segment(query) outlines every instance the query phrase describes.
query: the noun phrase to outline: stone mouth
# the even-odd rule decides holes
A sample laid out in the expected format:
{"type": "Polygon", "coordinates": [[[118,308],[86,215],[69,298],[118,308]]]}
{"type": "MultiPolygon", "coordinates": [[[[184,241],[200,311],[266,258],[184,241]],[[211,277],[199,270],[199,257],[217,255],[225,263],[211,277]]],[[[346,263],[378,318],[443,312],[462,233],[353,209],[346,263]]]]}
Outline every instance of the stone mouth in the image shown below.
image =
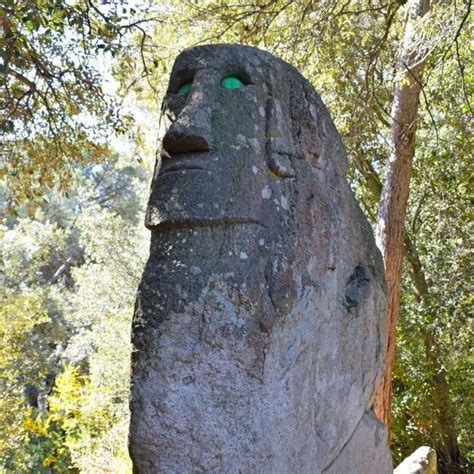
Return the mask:
{"type": "Polygon", "coordinates": [[[189,172],[209,172],[209,170],[203,165],[201,156],[196,156],[196,154],[192,154],[191,156],[184,156],[184,155],[168,157],[162,157],[162,164],[158,174],[158,177],[174,173],[189,172]]]}
{"type": "Polygon", "coordinates": [[[198,228],[207,227],[221,227],[239,225],[255,225],[265,229],[267,228],[263,223],[256,219],[234,216],[225,216],[227,217],[213,218],[201,218],[203,219],[189,217],[184,219],[166,219],[155,224],[145,224],[148,229],[157,232],[161,232],[171,230],[177,230],[198,228]]]}
{"type": "Polygon", "coordinates": [[[158,177],[166,176],[172,174],[180,173],[193,172],[208,172],[208,171],[196,166],[172,166],[168,168],[159,172],[158,177]]]}

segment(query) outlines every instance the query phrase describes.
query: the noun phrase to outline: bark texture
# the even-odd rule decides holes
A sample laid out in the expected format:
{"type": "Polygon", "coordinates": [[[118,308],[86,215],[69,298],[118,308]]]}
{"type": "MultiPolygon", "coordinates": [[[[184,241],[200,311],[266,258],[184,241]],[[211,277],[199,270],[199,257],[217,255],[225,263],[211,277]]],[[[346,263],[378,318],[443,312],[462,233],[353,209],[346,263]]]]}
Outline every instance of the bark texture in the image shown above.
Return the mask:
{"type": "Polygon", "coordinates": [[[384,375],[377,392],[375,404],[375,414],[387,425],[390,433],[392,398],[392,376],[395,354],[396,326],[400,307],[400,292],[403,255],[406,212],[413,159],[414,155],[420,93],[422,89],[422,79],[427,53],[420,26],[430,7],[430,0],[412,0],[409,7],[409,12],[398,65],[399,81],[395,89],[394,100],[391,113],[392,121],[390,139],[390,153],[386,167],[376,231],[376,240],[383,257],[389,295],[389,300],[387,316],[388,322],[388,334],[386,343],[387,363],[384,375]]]}

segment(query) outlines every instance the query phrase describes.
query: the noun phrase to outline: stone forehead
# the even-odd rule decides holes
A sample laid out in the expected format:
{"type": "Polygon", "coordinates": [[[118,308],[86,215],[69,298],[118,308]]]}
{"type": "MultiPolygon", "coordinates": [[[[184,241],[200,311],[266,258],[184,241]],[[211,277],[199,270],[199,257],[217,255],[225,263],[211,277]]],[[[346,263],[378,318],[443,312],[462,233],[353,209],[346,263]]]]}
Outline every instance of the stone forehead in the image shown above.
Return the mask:
{"type": "Polygon", "coordinates": [[[203,45],[187,49],[180,53],[176,59],[172,72],[172,76],[183,72],[190,69],[203,69],[207,68],[231,72],[236,68],[241,68],[242,72],[246,72],[254,76],[263,76],[270,73],[276,75],[284,75],[293,81],[298,81],[312,88],[309,82],[291,65],[280,58],[273,55],[268,52],[255,47],[235,44],[220,44],[218,45],[203,45]]]}

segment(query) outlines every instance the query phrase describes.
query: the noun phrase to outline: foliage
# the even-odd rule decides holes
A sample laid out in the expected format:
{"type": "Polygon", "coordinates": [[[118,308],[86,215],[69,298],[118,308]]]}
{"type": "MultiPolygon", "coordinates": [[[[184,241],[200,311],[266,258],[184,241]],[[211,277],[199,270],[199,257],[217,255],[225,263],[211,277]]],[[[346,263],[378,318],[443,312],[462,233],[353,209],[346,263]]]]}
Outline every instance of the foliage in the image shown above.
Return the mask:
{"type": "Polygon", "coordinates": [[[26,434],[23,428],[24,417],[27,412],[26,398],[36,384],[41,383],[47,369],[43,355],[33,342],[39,339],[35,333],[39,326],[44,325],[48,319],[47,314],[43,307],[42,298],[34,294],[16,295],[11,291],[3,295],[2,306],[0,310],[0,334],[1,340],[0,351],[0,365],[1,381],[0,402],[2,409],[0,413],[0,425],[4,434],[0,440],[0,449],[3,465],[7,468],[22,464],[20,459],[14,459],[13,453],[23,448],[26,438],[26,434]]]}
{"type": "Polygon", "coordinates": [[[423,160],[426,164],[422,174],[418,168],[414,178],[412,199],[419,204],[412,210],[410,235],[415,245],[422,263],[429,292],[423,300],[410,287],[410,281],[406,280],[398,338],[398,367],[395,373],[395,394],[397,427],[394,431],[397,456],[411,447],[413,443],[437,445],[440,458],[445,442],[440,437],[444,427],[438,425],[445,417],[440,411],[452,410],[455,421],[455,427],[461,451],[472,462],[472,451],[474,444],[472,428],[474,420],[471,409],[473,388],[472,379],[469,375],[472,370],[472,286],[470,278],[470,268],[472,257],[470,220],[471,178],[470,164],[467,160],[455,159],[449,147],[457,145],[458,150],[464,148],[467,157],[469,142],[456,137],[458,130],[446,122],[439,130],[440,140],[444,139],[446,144],[433,151],[440,142],[435,136],[426,135],[423,140],[429,142],[420,149],[418,167],[423,160]],[[446,377],[452,407],[447,407],[440,403],[433,389],[442,374],[446,377]],[[432,357],[438,362],[433,365],[432,357]]]}
{"type": "Polygon", "coordinates": [[[109,157],[106,163],[76,170],[76,188],[69,198],[50,192],[46,203],[30,218],[26,210],[18,209],[20,217],[7,219],[1,234],[1,258],[2,296],[1,325],[2,349],[0,361],[3,378],[0,400],[0,425],[2,429],[1,466],[14,472],[131,472],[126,447],[128,420],[128,398],[130,343],[130,319],[133,311],[134,297],[146,249],[142,227],[137,225],[144,188],[144,172],[121,164],[117,157],[109,157]]]}
{"type": "MultiPolygon", "coordinates": [[[[0,40],[1,63],[0,102],[4,162],[0,172],[5,180],[0,188],[0,234],[1,356],[2,389],[0,393],[0,466],[15,472],[130,472],[130,462],[126,453],[128,410],[129,331],[135,290],[148,246],[141,221],[148,171],[144,163],[131,165],[132,149],[123,157],[111,156],[106,143],[112,127],[123,133],[139,127],[149,134],[133,135],[134,145],[146,151],[155,148],[158,108],[172,62],[178,51],[201,42],[239,42],[263,47],[296,65],[321,94],[342,135],[348,153],[350,182],[370,220],[376,216],[384,165],[388,152],[389,112],[396,78],[395,65],[407,7],[406,2],[343,0],[174,1],[120,2],[37,0],[33,2],[5,0],[0,7],[0,16],[4,35],[0,40]],[[113,61],[111,72],[120,87],[113,98],[103,91],[104,79],[110,81],[108,65],[113,61]],[[120,104],[135,100],[135,121],[118,114],[120,104]]],[[[469,405],[473,390],[469,372],[472,368],[470,313],[472,302],[470,280],[470,227],[472,131],[472,73],[469,13],[470,3],[442,1],[436,2],[428,19],[418,25],[429,49],[407,221],[408,239],[394,388],[393,452],[396,463],[424,443],[435,446],[442,461],[451,429],[464,457],[474,461],[473,420],[469,405]],[[447,398],[439,397],[446,388],[447,398]]]]}
{"type": "Polygon", "coordinates": [[[119,104],[113,96],[105,92],[103,87],[110,69],[106,66],[121,50],[126,35],[141,25],[144,13],[119,1],[108,2],[89,0],[70,2],[63,0],[4,0],[0,7],[0,23],[2,30],[0,41],[0,133],[3,143],[1,177],[8,179],[10,205],[40,197],[53,185],[67,186],[71,182],[74,163],[82,164],[100,162],[107,155],[107,135],[112,130],[126,132],[130,126],[125,114],[118,116],[119,104]]]}

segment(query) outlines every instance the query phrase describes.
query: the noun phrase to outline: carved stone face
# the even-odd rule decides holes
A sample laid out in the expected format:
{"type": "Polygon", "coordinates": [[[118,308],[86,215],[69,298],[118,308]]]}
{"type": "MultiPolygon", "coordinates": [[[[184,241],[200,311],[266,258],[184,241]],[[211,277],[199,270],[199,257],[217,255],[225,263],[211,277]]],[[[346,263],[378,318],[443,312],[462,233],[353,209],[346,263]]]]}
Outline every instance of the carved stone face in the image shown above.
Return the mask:
{"type": "Polygon", "coordinates": [[[162,108],[162,119],[165,131],[161,141],[162,145],[155,173],[146,221],[147,227],[205,225],[209,223],[234,223],[257,222],[261,220],[261,207],[259,203],[267,191],[269,175],[265,158],[266,150],[266,104],[269,99],[264,69],[256,55],[252,59],[242,55],[242,51],[223,46],[207,46],[183,52],[176,60],[162,108]]]}
{"type": "Polygon", "coordinates": [[[197,467],[206,472],[344,472],[326,469],[358,432],[347,459],[352,460],[357,449],[370,459],[379,441],[362,450],[358,439],[369,437],[358,429],[371,405],[383,362],[385,295],[382,264],[369,225],[356,202],[345,177],[346,158],[339,135],[318,94],[295,68],[264,51],[241,45],[208,45],[185,51],[176,59],[162,110],[163,134],[145,222],[153,230],[149,257],[139,289],[133,325],[133,372],[130,441],[132,458],[138,472],[190,472],[197,467]]]}
{"type": "Polygon", "coordinates": [[[322,150],[320,134],[323,127],[317,121],[318,107],[323,107],[319,97],[296,70],[276,57],[255,48],[229,45],[208,45],[184,51],[175,62],[162,108],[161,126],[163,133],[146,218],[147,228],[187,227],[220,223],[260,223],[269,216],[268,201],[277,199],[282,200],[278,189],[274,189],[275,178],[283,179],[295,177],[299,172],[307,175],[318,160],[322,150]]]}

